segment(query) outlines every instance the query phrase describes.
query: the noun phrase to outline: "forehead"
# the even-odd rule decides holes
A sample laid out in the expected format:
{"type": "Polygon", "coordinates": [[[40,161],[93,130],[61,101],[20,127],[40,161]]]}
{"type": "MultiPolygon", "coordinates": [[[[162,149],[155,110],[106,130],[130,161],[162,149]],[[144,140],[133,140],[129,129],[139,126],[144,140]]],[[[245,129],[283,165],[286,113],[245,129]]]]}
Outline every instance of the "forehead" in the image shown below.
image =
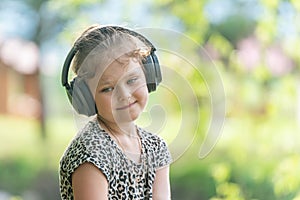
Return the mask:
{"type": "Polygon", "coordinates": [[[100,77],[99,79],[99,83],[101,83],[107,81],[117,81],[123,77],[129,74],[142,72],[142,67],[140,63],[133,58],[119,58],[113,62],[105,69],[103,73],[100,77]]]}

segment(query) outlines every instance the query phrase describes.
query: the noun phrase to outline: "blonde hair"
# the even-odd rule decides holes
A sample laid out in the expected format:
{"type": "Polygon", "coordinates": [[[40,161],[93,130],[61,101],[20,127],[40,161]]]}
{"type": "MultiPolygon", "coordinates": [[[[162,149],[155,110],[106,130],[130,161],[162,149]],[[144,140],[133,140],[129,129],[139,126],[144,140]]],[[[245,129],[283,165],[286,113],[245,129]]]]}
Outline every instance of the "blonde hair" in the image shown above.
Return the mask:
{"type": "Polygon", "coordinates": [[[72,68],[76,75],[86,79],[92,78],[96,75],[96,71],[100,68],[104,68],[115,60],[124,55],[130,58],[133,58],[142,63],[143,59],[150,54],[151,49],[152,48],[146,45],[145,41],[141,41],[141,38],[137,38],[132,35],[127,29],[118,29],[109,26],[105,27],[101,27],[100,25],[93,25],[88,27],[75,42],[74,46],[76,49],[76,53],[73,59],[72,64],[72,68]]]}

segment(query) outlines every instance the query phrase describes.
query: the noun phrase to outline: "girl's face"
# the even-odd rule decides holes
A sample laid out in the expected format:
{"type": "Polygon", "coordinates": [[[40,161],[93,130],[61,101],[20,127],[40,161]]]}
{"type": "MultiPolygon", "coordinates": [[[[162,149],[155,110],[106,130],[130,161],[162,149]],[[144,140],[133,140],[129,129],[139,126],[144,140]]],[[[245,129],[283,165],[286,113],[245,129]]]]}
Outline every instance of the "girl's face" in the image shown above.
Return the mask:
{"type": "Polygon", "coordinates": [[[146,105],[148,98],[148,93],[145,76],[142,68],[140,63],[133,58],[123,58],[123,60],[120,59],[116,60],[110,65],[107,68],[103,73],[98,83],[95,94],[95,100],[98,112],[99,115],[107,121],[111,123],[122,123],[131,122],[135,120],[143,110],[146,105]]]}

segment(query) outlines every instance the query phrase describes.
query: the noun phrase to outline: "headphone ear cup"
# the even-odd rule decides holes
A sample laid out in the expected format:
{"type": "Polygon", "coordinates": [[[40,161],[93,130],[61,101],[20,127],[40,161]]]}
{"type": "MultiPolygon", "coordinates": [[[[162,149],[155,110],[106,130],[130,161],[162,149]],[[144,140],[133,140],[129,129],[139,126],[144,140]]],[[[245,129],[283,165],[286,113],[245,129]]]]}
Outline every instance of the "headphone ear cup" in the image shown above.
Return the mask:
{"type": "Polygon", "coordinates": [[[145,74],[147,85],[148,91],[149,93],[156,90],[156,82],[155,77],[154,64],[152,59],[150,55],[148,55],[143,61],[144,71],[145,69],[145,74]]]}
{"type": "Polygon", "coordinates": [[[71,86],[69,90],[67,91],[68,97],[74,108],[79,114],[82,114],[87,116],[91,116],[96,114],[97,113],[94,98],[88,86],[84,80],[80,80],[80,79],[75,78],[71,81],[70,86],[71,86]]]}
{"type": "Polygon", "coordinates": [[[152,53],[146,57],[143,61],[143,65],[145,70],[145,74],[147,85],[148,91],[149,93],[156,90],[156,88],[161,81],[162,79],[161,71],[160,70],[160,66],[157,58],[155,54],[153,53],[152,53]]]}
{"type": "Polygon", "coordinates": [[[152,51],[151,56],[154,64],[154,68],[156,80],[156,84],[158,87],[159,83],[161,83],[162,79],[162,75],[160,65],[157,57],[155,53],[153,52],[152,51]]]}

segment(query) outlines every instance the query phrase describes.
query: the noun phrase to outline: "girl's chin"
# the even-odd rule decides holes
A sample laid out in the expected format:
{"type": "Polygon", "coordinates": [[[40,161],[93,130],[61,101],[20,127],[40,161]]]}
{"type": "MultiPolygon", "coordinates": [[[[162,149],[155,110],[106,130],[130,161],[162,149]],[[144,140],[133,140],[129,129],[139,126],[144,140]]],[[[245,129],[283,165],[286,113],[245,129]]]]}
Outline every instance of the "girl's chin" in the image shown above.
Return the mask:
{"type": "Polygon", "coordinates": [[[127,109],[129,110],[120,111],[122,112],[118,111],[117,111],[114,116],[114,120],[119,123],[132,122],[136,120],[139,116],[141,114],[141,110],[135,109],[127,109]]]}
{"type": "Polygon", "coordinates": [[[115,119],[115,121],[118,125],[119,122],[119,124],[126,123],[130,123],[135,121],[138,117],[138,116],[134,117],[126,117],[115,119]]]}
{"type": "Polygon", "coordinates": [[[114,119],[115,122],[118,123],[129,123],[133,122],[137,119],[139,115],[137,114],[130,114],[132,115],[127,116],[129,115],[125,116],[119,116],[119,117],[114,119]]]}

